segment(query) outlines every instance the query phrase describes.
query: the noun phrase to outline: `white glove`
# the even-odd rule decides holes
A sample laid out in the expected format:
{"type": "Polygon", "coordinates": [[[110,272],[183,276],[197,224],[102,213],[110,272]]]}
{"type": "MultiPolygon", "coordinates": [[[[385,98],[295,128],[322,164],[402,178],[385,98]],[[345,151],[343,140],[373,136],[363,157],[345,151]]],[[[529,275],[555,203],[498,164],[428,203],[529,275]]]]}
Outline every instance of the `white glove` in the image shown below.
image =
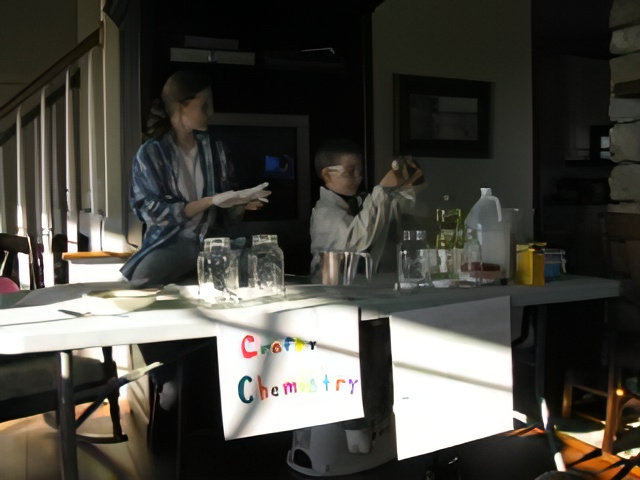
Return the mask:
{"type": "Polygon", "coordinates": [[[261,202],[268,203],[267,197],[272,193],[265,188],[270,184],[266,182],[255,187],[238,191],[228,191],[212,196],[212,204],[222,208],[227,208],[239,205],[244,205],[252,201],[257,200],[261,202]]]}

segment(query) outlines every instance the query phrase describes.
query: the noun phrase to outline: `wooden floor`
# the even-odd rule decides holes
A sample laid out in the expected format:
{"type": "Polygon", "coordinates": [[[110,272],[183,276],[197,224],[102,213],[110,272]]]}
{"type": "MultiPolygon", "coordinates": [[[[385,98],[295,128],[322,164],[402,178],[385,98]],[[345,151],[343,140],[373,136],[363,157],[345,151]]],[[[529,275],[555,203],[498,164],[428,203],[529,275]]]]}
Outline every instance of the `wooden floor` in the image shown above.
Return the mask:
{"type": "MultiPolygon", "coordinates": [[[[590,475],[594,478],[605,480],[611,479],[619,472],[620,468],[609,468],[614,464],[621,459],[617,456],[605,454],[601,456],[584,462],[579,464],[575,468],[584,473],[590,475]]],[[[575,461],[577,461],[585,455],[594,450],[593,446],[587,444],[571,436],[560,434],[559,436],[564,446],[562,451],[564,462],[568,465],[575,461]]],[[[636,466],[625,478],[630,480],[640,478],[640,470],[636,466]]]]}
{"type": "MultiPolygon", "coordinates": [[[[502,435],[460,446],[433,454],[397,462],[391,462],[370,471],[336,478],[347,479],[386,480],[390,478],[425,480],[426,469],[441,469],[435,480],[453,478],[457,480],[532,480],[543,473],[555,469],[547,438],[542,431],[534,429],[528,432],[520,431],[510,435],[502,435]],[[445,470],[454,468],[447,464],[456,459],[455,476],[445,470]]],[[[81,480],[169,480],[177,478],[175,457],[169,456],[151,456],[146,449],[146,420],[129,407],[127,400],[121,400],[123,426],[130,439],[121,444],[98,445],[79,442],[78,449],[79,472],[81,480]]],[[[301,479],[305,477],[291,470],[285,463],[290,433],[273,436],[229,442],[225,452],[208,451],[206,439],[198,443],[198,448],[190,448],[187,457],[190,462],[183,471],[182,480],[213,479],[301,479]]],[[[58,432],[46,423],[43,415],[0,424],[0,480],[56,480],[60,478],[58,470],[58,432]]],[[[579,465],[586,478],[608,480],[615,475],[619,469],[606,469],[619,458],[612,456],[604,456],[579,465]]],[[[563,459],[568,463],[591,451],[594,447],[561,433],[563,459]]],[[[87,421],[83,429],[94,432],[109,431],[110,421],[105,407],[87,421]]],[[[625,479],[640,479],[639,469],[635,469],[625,479]]]]}
{"type": "MultiPolygon", "coordinates": [[[[152,459],[146,449],[146,431],[142,422],[138,422],[126,401],[120,401],[123,428],[129,438],[128,442],[101,445],[78,442],[78,465],[81,479],[102,480],[122,480],[126,479],[155,480],[173,477],[164,477],[162,472],[168,467],[173,468],[173,460],[152,459]]],[[[23,419],[6,422],[0,425],[0,480],[55,480],[61,478],[59,471],[59,446],[58,431],[50,426],[42,414],[23,419]]],[[[80,432],[91,433],[108,433],[112,430],[107,406],[103,405],[81,428],[80,432]]]]}

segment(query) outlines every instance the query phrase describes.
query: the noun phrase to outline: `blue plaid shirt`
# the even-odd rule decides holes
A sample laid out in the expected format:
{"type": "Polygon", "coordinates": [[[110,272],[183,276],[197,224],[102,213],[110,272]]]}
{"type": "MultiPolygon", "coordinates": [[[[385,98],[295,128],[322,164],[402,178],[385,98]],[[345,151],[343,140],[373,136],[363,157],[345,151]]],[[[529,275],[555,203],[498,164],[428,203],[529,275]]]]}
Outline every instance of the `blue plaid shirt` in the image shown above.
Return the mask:
{"type": "MultiPolygon", "coordinates": [[[[179,191],[177,179],[178,168],[175,142],[170,132],[157,139],[150,139],[141,146],[133,160],[130,193],[130,206],[135,214],[147,227],[140,249],[122,266],[121,273],[129,279],[140,260],[150,252],[181,232],[188,220],[184,213],[184,208],[188,202],[179,191]]],[[[212,140],[208,132],[194,132],[197,141],[204,181],[202,198],[233,189],[233,166],[227,161],[223,144],[212,140]]],[[[211,207],[204,214],[196,232],[200,243],[207,233],[208,227],[214,224],[219,207],[211,207]]],[[[241,206],[223,210],[227,221],[233,222],[241,219],[244,210],[241,206]]]]}

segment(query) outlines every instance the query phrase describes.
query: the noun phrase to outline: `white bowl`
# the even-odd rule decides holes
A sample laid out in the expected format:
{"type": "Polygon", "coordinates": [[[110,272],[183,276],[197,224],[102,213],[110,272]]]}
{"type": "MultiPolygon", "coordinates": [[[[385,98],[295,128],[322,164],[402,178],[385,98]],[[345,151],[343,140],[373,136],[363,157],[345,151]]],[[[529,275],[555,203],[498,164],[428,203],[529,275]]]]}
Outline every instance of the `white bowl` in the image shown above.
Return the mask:
{"type": "Polygon", "coordinates": [[[434,287],[439,288],[449,288],[452,286],[452,282],[453,283],[451,279],[442,279],[440,280],[433,280],[432,284],[433,282],[434,287]]]}
{"type": "Polygon", "coordinates": [[[158,289],[123,289],[119,290],[110,290],[89,292],[84,297],[98,299],[103,303],[107,303],[112,307],[125,311],[131,311],[145,308],[154,302],[159,291],[158,289]]]}

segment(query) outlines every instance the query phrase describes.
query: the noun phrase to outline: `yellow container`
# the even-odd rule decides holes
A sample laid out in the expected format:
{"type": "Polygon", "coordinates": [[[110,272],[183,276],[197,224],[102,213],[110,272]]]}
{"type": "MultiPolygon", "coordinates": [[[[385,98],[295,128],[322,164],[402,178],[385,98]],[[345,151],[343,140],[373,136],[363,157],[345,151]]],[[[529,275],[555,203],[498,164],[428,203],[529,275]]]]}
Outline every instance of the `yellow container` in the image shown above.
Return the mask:
{"type": "Polygon", "coordinates": [[[530,245],[516,245],[517,256],[516,261],[517,265],[515,282],[520,285],[541,286],[545,286],[545,256],[544,252],[537,249],[530,245]]]}

